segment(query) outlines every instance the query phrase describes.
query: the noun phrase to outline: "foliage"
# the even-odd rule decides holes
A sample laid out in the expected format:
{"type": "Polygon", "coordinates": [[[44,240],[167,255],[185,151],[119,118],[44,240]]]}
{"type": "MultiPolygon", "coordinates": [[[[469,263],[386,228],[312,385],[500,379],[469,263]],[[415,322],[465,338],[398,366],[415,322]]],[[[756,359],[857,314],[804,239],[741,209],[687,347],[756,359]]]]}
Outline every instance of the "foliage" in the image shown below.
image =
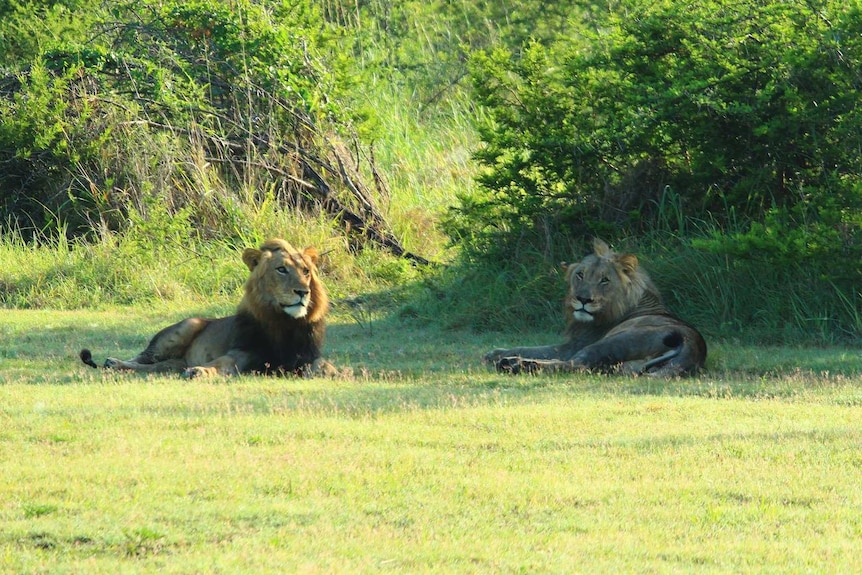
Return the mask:
{"type": "Polygon", "coordinates": [[[13,69],[17,66],[31,61],[33,57],[55,45],[59,38],[83,40],[87,38],[90,27],[94,24],[97,11],[92,9],[94,4],[93,0],[4,0],[0,5],[0,70],[7,68],[13,69]]]}
{"type": "Polygon", "coordinates": [[[420,106],[425,109],[459,96],[462,91],[457,88],[468,75],[467,60],[474,51],[500,45],[516,48],[531,38],[544,44],[570,31],[570,16],[597,4],[592,0],[569,0],[554,2],[535,0],[498,0],[494,2],[479,2],[472,0],[368,0],[361,2],[342,0],[323,0],[321,4],[324,15],[328,20],[355,31],[351,47],[367,72],[388,76],[393,83],[406,85],[407,91],[416,90],[419,94],[420,106]]]}
{"type": "MultiPolygon", "coordinates": [[[[471,62],[476,97],[488,114],[480,129],[478,192],[462,194],[443,226],[452,241],[463,249],[458,281],[480,301],[523,302],[525,322],[539,319],[543,311],[534,304],[538,294],[559,294],[558,277],[547,278],[558,262],[582,256],[592,235],[628,244],[645,257],[683,250],[681,281],[692,268],[707,271],[700,263],[727,264],[755,275],[759,293],[784,294],[785,302],[760,313],[743,285],[728,286],[720,297],[742,296],[732,301],[739,315],[730,324],[722,313],[704,318],[699,310],[711,308],[717,295],[707,287],[676,309],[703,319],[708,332],[727,334],[724,327],[735,323],[751,333],[771,332],[770,338],[810,334],[813,323],[832,323],[834,336],[858,336],[862,247],[862,113],[857,103],[862,95],[862,43],[857,32],[862,24],[862,12],[855,4],[702,0],[688,4],[626,0],[584,14],[574,35],[559,37],[549,47],[533,41],[518,51],[499,47],[476,53],[471,62]],[[774,331],[777,318],[787,319],[794,328],[774,331]],[[829,305],[805,306],[798,302],[819,300],[826,293],[829,305]],[[521,288],[538,283],[543,287],[530,295],[521,288]],[[501,284],[490,279],[505,274],[510,278],[501,284]]],[[[501,308],[491,305],[479,315],[485,322],[501,308]]],[[[661,270],[670,268],[658,257],[661,270]]]]}
{"type": "MultiPolygon", "coordinates": [[[[5,167],[0,182],[3,194],[0,215],[20,229],[54,230],[61,221],[70,233],[89,232],[102,226],[124,230],[131,210],[141,212],[147,197],[158,198],[173,213],[194,205],[193,225],[211,235],[238,237],[242,229],[227,217],[237,203],[262,203],[272,196],[277,207],[304,205],[313,193],[346,210],[354,206],[338,192],[346,187],[361,188],[344,165],[349,159],[335,139],[338,129],[349,131],[352,114],[339,99],[351,81],[343,58],[335,55],[329,32],[311,0],[297,3],[244,1],[229,5],[202,0],[194,2],[118,3],[102,6],[82,21],[96,21],[86,33],[40,42],[37,54],[7,62],[18,70],[0,82],[0,161],[5,167]]],[[[91,10],[94,6],[77,6],[77,11],[91,10]]]]}
{"type": "MultiPolygon", "coordinates": [[[[478,251],[510,244],[525,233],[553,237],[557,230],[574,237],[641,232],[654,226],[658,201],[669,190],[679,197],[684,216],[723,224],[760,219],[772,207],[790,214],[804,211],[808,225],[859,227],[850,215],[862,207],[859,182],[862,171],[862,117],[859,109],[862,44],[856,31],[862,24],[862,12],[851,4],[830,1],[816,6],[806,2],[702,1],[690,4],[633,0],[616,4],[606,14],[591,13],[574,38],[560,38],[550,50],[533,42],[516,58],[510,50],[481,51],[472,61],[477,99],[489,109],[491,121],[481,128],[485,146],[476,155],[484,169],[479,179],[485,193],[464,200],[449,224],[451,236],[478,241],[478,251]]],[[[862,252],[854,236],[853,257],[862,252]]]]}

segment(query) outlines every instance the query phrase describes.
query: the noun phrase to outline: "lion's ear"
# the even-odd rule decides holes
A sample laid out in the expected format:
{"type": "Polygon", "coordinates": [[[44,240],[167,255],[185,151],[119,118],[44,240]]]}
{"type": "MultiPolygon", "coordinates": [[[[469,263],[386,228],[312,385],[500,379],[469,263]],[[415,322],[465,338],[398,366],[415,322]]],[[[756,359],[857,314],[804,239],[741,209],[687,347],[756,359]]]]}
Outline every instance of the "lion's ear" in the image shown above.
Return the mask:
{"type": "Polygon", "coordinates": [[[242,258],[244,263],[245,263],[250,271],[254,270],[254,269],[259,263],[262,255],[262,251],[252,248],[248,248],[244,250],[242,258]]]}
{"type": "Polygon", "coordinates": [[[594,252],[596,256],[603,257],[610,255],[612,251],[610,247],[606,242],[599,238],[594,238],[593,245],[594,252]]]}
{"type": "Polygon", "coordinates": [[[318,251],[313,247],[308,247],[304,248],[303,255],[306,257],[316,266],[318,265],[319,255],[318,251]]]}
{"type": "Polygon", "coordinates": [[[621,266],[624,273],[630,275],[636,271],[639,263],[637,257],[632,254],[623,254],[618,256],[617,260],[621,266]]]}

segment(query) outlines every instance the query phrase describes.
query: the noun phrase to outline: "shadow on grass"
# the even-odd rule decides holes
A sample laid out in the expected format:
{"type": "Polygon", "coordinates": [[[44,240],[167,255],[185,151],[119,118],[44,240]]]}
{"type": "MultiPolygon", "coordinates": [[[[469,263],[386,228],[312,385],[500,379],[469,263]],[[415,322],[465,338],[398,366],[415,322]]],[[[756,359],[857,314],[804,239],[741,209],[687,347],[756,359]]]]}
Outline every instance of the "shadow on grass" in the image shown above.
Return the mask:
{"type": "MultiPolygon", "coordinates": [[[[862,386],[862,355],[858,350],[845,348],[754,347],[722,342],[711,343],[707,371],[698,378],[665,380],[647,377],[570,375],[511,376],[496,374],[481,362],[482,354],[495,347],[518,344],[532,345],[560,341],[559,334],[478,333],[468,330],[455,330],[380,313],[376,309],[360,317],[337,305],[328,330],[325,356],[341,368],[350,368],[355,375],[342,380],[318,380],[313,386],[292,384],[293,379],[242,377],[224,384],[266,381],[250,387],[265,386],[269,391],[258,399],[250,389],[250,395],[236,399],[255,411],[314,409],[358,416],[414,409],[435,409],[507,402],[537,402],[555,398],[599,396],[693,396],[711,398],[754,398],[791,397],[816,390],[862,386]]],[[[5,344],[0,350],[0,367],[5,372],[0,381],[62,384],[100,380],[106,375],[82,364],[77,354],[83,346],[91,349],[98,364],[107,356],[130,357],[142,350],[155,332],[189,314],[173,309],[164,313],[154,310],[127,313],[95,312],[7,311],[0,332],[5,344]]],[[[110,374],[113,381],[148,378],[140,374],[110,374]]]]}
{"type": "Polygon", "coordinates": [[[210,381],[207,385],[228,386],[232,388],[226,403],[193,402],[169,405],[160,402],[150,406],[136,406],[139,410],[186,417],[226,411],[233,414],[322,416],[362,420],[402,413],[494,408],[499,407],[572,404],[584,402],[640,403],[645,397],[650,400],[697,399],[720,402],[731,400],[756,401],[811,401],[853,406],[862,404],[862,381],[841,376],[773,376],[754,378],[733,375],[669,380],[663,379],[584,375],[570,376],[504,376],[488,372],[475,372],[405,376],[397,373],[373,374],[349,380],[266,378],[251,376],[210,381]]]}
{"type": "Polygon", "coordinates": [[[0,358],[57,358],[66,356],[74,349],[74,358],[82,347],[103,346],[115,349],[132,345],[141,338],[135,332],[135,327],[142,323],[138,317],[131,320],[112,315],[83,312],[55,312],[41,310],[37,311],[8,311],[4,313],[6,321],[0,323],[0,338],[5,342],[0,351],[0,358]],[[13,317],[19,321],[7,321],[13,317]]]}

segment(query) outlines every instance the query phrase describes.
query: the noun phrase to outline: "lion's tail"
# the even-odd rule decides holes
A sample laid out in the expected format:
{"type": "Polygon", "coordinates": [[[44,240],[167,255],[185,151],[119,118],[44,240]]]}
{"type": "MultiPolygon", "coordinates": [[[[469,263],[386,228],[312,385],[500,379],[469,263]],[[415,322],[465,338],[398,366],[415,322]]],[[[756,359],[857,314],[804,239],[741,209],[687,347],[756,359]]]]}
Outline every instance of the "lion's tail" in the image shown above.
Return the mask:
{"type": "Polygon", "coordinates": [[[640,369],[640,374],[647,374],[652,369],[658,366],[662,366],[672,359],[676,357],[680,354],[682,349],[680,346],[676,348],[672,349],[657,357],[651,359],[645,363],[640,369]]]}
{"type": "Polygon", "coordinates": [[[664,338],[662,343],[669,348],[666,352],[646,362],[640,369],[640,374],[654,374],[663,371],[667,371],[667,373],[674,373],[678,375],[685,372],[693,372],[702,367],[702,358],[699,365],[693,364],[693,355],[696,355],[696,351],[692,347],[691,342],[687,342],[685,336],[676,329],[667,334],[664,338]],[[670,362],[676,358],[678,358],[675,366],[669,366],[670,362]],[[692,362],[692,366],[685,366],[692,362]],[[682,357],[678,357],[684,354],[686,354],[682,357]]]}
{"type": "Polygon", "coordinates": [[[93,360],[91,351],[88,349],[82,349],[79,354],[79,356],[83,363],[93,368],[97,368],[99,367],[93,360]]]}

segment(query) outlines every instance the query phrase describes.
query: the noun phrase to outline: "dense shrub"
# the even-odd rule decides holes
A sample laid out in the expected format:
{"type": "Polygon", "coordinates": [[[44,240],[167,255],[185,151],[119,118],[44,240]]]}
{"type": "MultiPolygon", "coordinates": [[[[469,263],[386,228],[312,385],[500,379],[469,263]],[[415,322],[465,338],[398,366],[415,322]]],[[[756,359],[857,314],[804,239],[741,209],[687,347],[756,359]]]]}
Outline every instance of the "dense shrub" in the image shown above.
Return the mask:
{"type": "Polygon", "coordinates": [[[485,145],[476,156],[485,169],[480,178],[484,194],[463,200],[450,225],[452,236],[478,239],[483,250],[529,233],[549,239],[561,230],[566,235],[638,233],[655,226],[662,197],[672,193],[683,216],[727,225],[761,220],[775,209],[789,228],[818,223],[826,228],[859,226],[854,217],[862,201],[862,111],[857,104],[862,94],[862,11],[842,2],[821,3],[741,0],[686,3],[629,0],[583,24],[577,37],[560,38],[550,51],[538,43],[528,46],[519,58],[504,48],[477,54],[473,63],[477,99],[490,111],[491,122],[481,128],[485,145]]]}
{"type": "Polygon", "coordinates": [[[146,214],[146,197],[157,198],[175,212],[194,204],[193,224],[201,230],[238,225],[229,217],[236,202],[274,198],[279,206],[298,206],[308,192],[338,192],[336,181],[348,172],[334,161],[330,137],[353,120],[339,98],[351,79],[329,43],[330,35],[311,0],[290,3],[241,1],[228,4],[207,0],[188,2],[57,3],[51,10],[74,11],[77,25],[67,34],[42,34],[35,45],[11,42],[14,32],[5,21],[1,28],[7,42],[20,48],[1,63],[10,71],[0,82],[0,182],[0,218],[24,230],[86,232],[102,225],[121,230],[133,209],[146,214]]]}

